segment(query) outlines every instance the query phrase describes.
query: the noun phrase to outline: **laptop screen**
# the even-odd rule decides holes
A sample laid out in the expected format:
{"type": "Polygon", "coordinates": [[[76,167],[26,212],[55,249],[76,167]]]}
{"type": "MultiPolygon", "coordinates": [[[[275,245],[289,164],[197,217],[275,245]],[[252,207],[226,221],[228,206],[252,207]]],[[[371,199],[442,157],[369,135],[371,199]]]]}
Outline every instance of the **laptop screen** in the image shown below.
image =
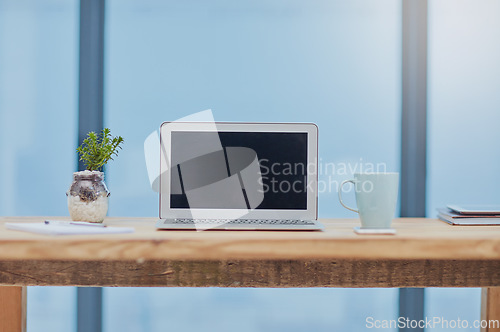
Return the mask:
{"type": "Polygon", "coordinates": [[[307,160],[308,134],[300,132],[228,132],[172,131],[171,138],[171,151],[170,208],[175,209],[240,209],[307,210],[308,165],[307,160]]]}

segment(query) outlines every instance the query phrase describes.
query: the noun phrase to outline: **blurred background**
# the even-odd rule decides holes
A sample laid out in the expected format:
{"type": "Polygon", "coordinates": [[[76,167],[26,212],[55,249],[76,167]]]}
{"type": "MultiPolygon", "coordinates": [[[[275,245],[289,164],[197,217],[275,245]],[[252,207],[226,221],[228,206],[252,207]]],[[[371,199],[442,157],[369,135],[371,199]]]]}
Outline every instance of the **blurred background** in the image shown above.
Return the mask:
{"type": "MultiPolygon", "coordinates": [[[[316,122],[319,127],[319,150],[322,163],[361,165],[383,163],[388,171],[401,171],[402,58],[402,0],[307,0],[208,0],[109,0],[105,1],[103,113],[104,125],[126,140],[118,158],[106,169],[107,183],[111,192],[109,216],[158,216],[158,196],[150,188],[144,160],[144,139],[162,123],[211,108],[217,121],[239,121],[316,122]]],[[[65,195],[76,167],[79,123],[80,0],[0,0],[0,215],[68,215],[65,195]]],[[[435,217],[435,208],[451,203],[499,203],[500,132],[497,128],[500,118],[500,2],[493,0],[428,0],[427,21],[427,163],[426,216],[435,217]]],[[[381,319],[398,318],[399,289],[264,289],[104,288],[102,296],[102,331],[301,331],[364,330],[367,315],[381,319]]],[[[76,287],[30,287],[28,291],[28,331],[77,331],[76,287]]],[[[425,316],[479,320],[480,289],[425,289],[425,316]]],[[[318,215],[322,218],[357,217],[338,204],[336,187],[320,194],[318,215]]],[[[337,181],[349,178],[351,174],[336,174],[337,181]]]]}

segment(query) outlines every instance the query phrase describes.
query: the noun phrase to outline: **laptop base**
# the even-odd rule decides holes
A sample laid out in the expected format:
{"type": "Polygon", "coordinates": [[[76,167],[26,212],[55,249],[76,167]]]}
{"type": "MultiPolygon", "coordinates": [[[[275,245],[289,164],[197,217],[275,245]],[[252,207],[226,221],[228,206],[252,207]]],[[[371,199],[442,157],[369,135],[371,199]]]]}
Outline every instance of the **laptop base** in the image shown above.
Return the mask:
{"type": "Polygon", "coordinates": [[[322,224],[316,220],[278,220],[274,219],[268,220],[239,219],[226,221],[220,220],[210,220],[204,219],[200,220],[188,219],[159,219],[156,224],[156,228],[163,230],[249,230],[253,231],[264,230],[289,231],[312,231],[321,230],[324,228],[322,224]]]}

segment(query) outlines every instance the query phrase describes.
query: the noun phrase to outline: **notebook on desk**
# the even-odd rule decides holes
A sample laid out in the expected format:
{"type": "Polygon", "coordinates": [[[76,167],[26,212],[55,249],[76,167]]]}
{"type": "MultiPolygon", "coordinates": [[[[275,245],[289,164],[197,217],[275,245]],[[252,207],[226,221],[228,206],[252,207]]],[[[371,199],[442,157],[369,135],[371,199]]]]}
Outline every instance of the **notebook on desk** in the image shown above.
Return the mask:
{"type": "Polygon", "coordinates": [[[223,123],[175,122],[162,124],[160,131],[161,148],[160,203],[160,219],[155,226],[160,229],[173,229],[266,230],[318,230],[323,228],[317,220],[317,150],[318,133],[316,125],[305,123],[223,123]]]}
{"type": "Polygon", "coordinates": [[[126,227],[98,227],[74,225],[60,223],[52,224],[48,224],[41,222],[39,223],[5,223],[5,227],[11,230],[22,231],[32,233],[52,235],[81,235],[104,234],[117,234],[130,233],[134,232],[134,228],[126,227]]]}
{"type": "Polygon", "coordinates": [[[453,209],[450,208],[446,209],[438,209],[438,218],[452,225],[460,225],[464,226],[479,225],[500,225],[500,216],[495,210],[495,214],[485,214],[484,212],[474,213],[473,215],[473,210],[468,210],[467,214],[460,213],[453,209]]]}

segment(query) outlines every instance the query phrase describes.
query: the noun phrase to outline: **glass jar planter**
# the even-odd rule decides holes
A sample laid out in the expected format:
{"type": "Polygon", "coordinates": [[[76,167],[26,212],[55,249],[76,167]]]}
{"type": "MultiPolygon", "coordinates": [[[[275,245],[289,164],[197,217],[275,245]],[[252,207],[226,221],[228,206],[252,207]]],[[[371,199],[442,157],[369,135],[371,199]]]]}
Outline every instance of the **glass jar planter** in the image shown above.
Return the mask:
{"type": "Polygon", "coordinates": [[[82,221],[98,223],[103,222],[108,210],[108,198],[110,194],[104,182],[104,173],[97,171],[90,171],[75,172],[73,175],[73,181],[68,192],[66,193],[68,201],[68,207],[71,218],[75,221],[82,221]]]}

